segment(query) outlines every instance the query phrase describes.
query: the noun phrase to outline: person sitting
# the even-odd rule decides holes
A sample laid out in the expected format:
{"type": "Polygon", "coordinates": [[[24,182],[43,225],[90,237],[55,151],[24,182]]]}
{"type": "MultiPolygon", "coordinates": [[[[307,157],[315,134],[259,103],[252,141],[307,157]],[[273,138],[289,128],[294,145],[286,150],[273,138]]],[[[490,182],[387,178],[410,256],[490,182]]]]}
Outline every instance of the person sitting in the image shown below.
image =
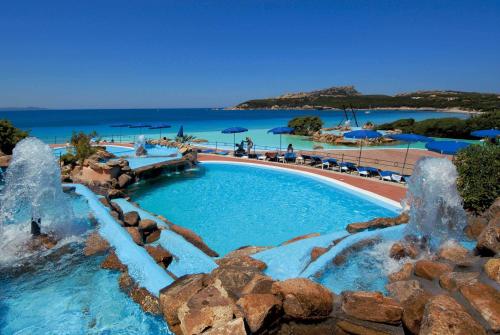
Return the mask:
{"type": "Polygon", "coordinates": [[[240,144],[236,144],[236,149],[234,153],[235,156],[241,156],[245,154],[244,144],[244,140],[243,142],[242,140],[240,144]]]}
{"type": "Polygon", "coordinates": [[[290,143],[287,148],[287,153],[293,153],[294,150],[292,144],[290,143]]]}

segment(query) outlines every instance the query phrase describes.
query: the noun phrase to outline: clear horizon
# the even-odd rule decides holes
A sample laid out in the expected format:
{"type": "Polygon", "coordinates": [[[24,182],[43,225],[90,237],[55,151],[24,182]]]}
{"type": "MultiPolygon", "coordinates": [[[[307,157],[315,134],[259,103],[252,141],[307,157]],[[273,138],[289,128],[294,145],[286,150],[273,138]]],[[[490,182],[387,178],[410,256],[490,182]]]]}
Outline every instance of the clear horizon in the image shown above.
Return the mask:
{"type": "Polygon", "coordinates": [[[105,1],[68,2],[60,0],[47,2],[19,1],[1,4],[0,28],[9,34],[0,35],[0,107],[40,107],[49,109],[194,108],[227,107],[249,99],[270,97],[289,92],[307,91],[335,86],[353,85],[362,93],[392,94],[421,90],[452,90],[500,93],[500,46],[496,41],[500,40],[500,3],[495,1],[378,1],[221,1],[105,1]]]}

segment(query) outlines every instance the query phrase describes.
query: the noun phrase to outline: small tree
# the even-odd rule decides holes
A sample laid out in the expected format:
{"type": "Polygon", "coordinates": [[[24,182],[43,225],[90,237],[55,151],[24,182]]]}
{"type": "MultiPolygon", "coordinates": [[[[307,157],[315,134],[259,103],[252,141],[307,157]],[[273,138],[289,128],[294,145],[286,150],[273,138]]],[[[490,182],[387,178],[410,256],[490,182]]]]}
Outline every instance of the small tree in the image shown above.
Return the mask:
{"type": "Polygon", "coordinates": [[[186,135],[182,136],[176,136],[175,141],[183,144],[186,143],[193,141],[196,137],[192,135],[186,135]]]}
{"type": "Polygon", "coordinates": [[[5,120],[0,120],[0,150],[4,153],[10,155],[13,149],[18,142],[28,136],[28,132],[19,129],[12,125],[12,124],[9,120],[3,119],[5,120]]]}
{"type": "Polygon", "coordinates": [[[472,145],[460,151],[455,159],[455,163],[459,176],[458,175],[457,185],[459,192],[464,200],[464,207],[474,212],[482,212],[490,206],[500,194],[500,146],[493,144],[487,144],[485,145],[472,145]]]}
{"type": "Polygon", "coordinates": [[[79,133],[73,132],[70,142],[74,149],[74,156],[79,163],[83,165],[84,160],[88,158],[97,151],[96,148],[91,145],[91,139],[98,135],[94,132],[87,134],[80,132],[79,133]]]}
{"type": "Polygon", "coordinates": [[[317,116],[305,116],[303,117],[296,117],[288,122],[288,127],[295,129],[294,130],[294,134],[299,135],[310,136],[314,133],[319,131],[323,126],[323,122],[321,118],[317,116]]]}

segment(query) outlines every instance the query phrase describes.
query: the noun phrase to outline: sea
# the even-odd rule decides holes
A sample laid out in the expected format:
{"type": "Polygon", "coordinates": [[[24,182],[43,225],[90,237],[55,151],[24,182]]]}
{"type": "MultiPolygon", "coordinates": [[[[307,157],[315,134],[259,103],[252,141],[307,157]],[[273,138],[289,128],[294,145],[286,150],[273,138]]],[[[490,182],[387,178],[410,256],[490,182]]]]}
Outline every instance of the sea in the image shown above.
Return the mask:
{"type": "MultiPolygon", "coordinates": [[[[29,131],[31,136],[35,136],[50,144],[62,144],[68,142],[74,131],[97,132],[100,138],[117,142],[134,142],[138,135],[144,135],[148,138],[175,137],[181,125],[185,134],[194,136],[198,139],[207,140],[206,146],[222,148],[233,148],[233,141],[239,142],[249,136],[259,150],[274,147],[285,146],[291,143],[297,149],[311,149],[319,144],[325,149],[348,149],[353,147],[342,147],[313,142],[306,137],[286,135],[281,136],[268,133],[268,129],[287,125],[288,121],[297,116],[319,116],[324,122],[324,127],[333,127],[346,122],[345,111],[333,110],[231,110],[208,108],[190,109],[62,109],[52,110],[44,109],[30,110],[0,111],[0,119],[8,119],[17,127],[29,131]],[[167,123],[171,128],[153,130],[146,128],[115,128],[110,126],[117,123],[167,123]],[[233,135],[220,133],[223,129],[236,126],[247,128],[248,132],[233,135]]],[[[464,119],[470,116],[464,113],[441,112],[432,110],[356,110],[347,114],[351,127],[361,126],[369,121],[380,124],[404,118],[411,118],[418,120],[433,118],[454,117],[464,119]]],[[[406,147],[406,143],[387,147],[389,148],[406,147]]],[[[417,143],[416,147],[422,146],[417,143]]]]}

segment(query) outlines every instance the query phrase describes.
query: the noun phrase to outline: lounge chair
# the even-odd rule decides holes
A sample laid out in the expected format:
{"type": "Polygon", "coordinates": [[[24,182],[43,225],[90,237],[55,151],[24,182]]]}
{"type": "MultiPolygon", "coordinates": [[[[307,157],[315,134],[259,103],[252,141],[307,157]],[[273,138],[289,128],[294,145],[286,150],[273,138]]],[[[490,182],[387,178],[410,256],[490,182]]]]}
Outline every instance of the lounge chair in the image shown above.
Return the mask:
{"type": "Polygon", "coordinates": [[[201,150],[200,153],[206,154],[210,154],[215,153],[215,150],[213,149],[203,149],[205,150],[201,150]]]}
{"type": "Polygon", "coordinates": [[[323,163],[323,156],[313,155],[314,156],[310,156],[310,164],[311,166],[315,166],[322,165],[323,163]]]}
{"type": "Polygon", "coordinates": [[[286,154],[285,152],[283,159],[285,163],[290,163],[288,162],[295,163],[296,159],[297,159],[297,155],[295,153],[291,152],[287,152],[286,154]]]}
{"type": "Polygon", "coordinates": [[[278,161],[278,152],[266,152],[265,155],[266,159],[270,161],[278,161]]]}
{"type": "Polygon", "coordinates": [[[229,154],[229,152],[227,151],[216,151],[218,152],[214,152],[216,153],[214,154],[221,155],[225,156],[229,154]]]}
{"type": "Polygon", "coordinates": [[[340,171],[343,172],[351,172],[356,171],[356,164],[349,162],[341,162],[340,164],[339,162],[340,171]]]}
{"type": "Polygon", "coordinates": [[[327,158],[322,160],[322,167],[328,169],[331,167],[332,167],[338,166],[337,160],[333,158],[327,158]]]}
{"type": "Polygon", "coordinates": [[[400,181],[402,176],[398,173],[393,171],[388,170],[384,171],[379,171],[380,179],[387,181],[400,181]]]}
{"type": "Polygon", "coordinates": [[[357,171],[360,176],[368,177],[377,176],[379,175],[379,171],[377,168],[371,167],[366,167],[362,166],[364,167],[357,167],[356,169],[357,171]]]}

